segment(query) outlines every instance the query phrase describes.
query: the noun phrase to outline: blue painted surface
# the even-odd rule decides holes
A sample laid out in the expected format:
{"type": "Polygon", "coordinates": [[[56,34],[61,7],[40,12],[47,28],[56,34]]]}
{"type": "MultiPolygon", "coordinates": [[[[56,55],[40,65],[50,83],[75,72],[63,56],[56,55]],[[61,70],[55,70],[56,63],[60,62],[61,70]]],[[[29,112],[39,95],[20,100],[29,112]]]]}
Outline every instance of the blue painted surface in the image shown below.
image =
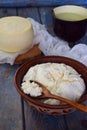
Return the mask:
{"type": "Polygon", "coordinates": [[[3,64],[5,65],[0,65],[0,130],[22,130],[22,117],[21,119],[22,115],[21,110],[22,110],[21,105],[20,97],[15,88],[14,89],[14,84],[13,79],[15,72],[18,67],[19,66],[11,66],[7,64],[3,64]]]}
{"type": "MultiPolygon", "coordinates": [[[[14,75],[16,71],[19,66],[17,65],[11,66],[7,64],[2,64],[4,65],[0,65],[0,130],[85,130],[87,129],[87,114],[79,111],[77,111],[69,115],[65,116],[52,116],[40,113],[35,110],[22,101],[22,103],[19,95],[14,86],[14,75]],[[25,104],[22,104],[23,103],[25,104]],[[23,126],[23,129],[22,128],[23,126]]],[[[28,7],[26,8],[4,8],[0,9],[0,17],[2,16],[13,15],[17,15],[25,17],[31,17],[40,22],[46,25],[46,26],[50,33],[51,33],[52,29],[52,17],[53,16],[49,15],[52,9],[52,8],[45,7],[41,7],[37,8],[28,7]]],[[[87,43],[87,33],[80,41],[84,43],[87,43]]],[[[15,2],[17,4],[16,2],[21,2],[21,0],[17,1],[18,0],[7,0],[6,2],[15,2]]],[[[42,0],[38,0],[38,1],[45,2],[46,2],[46,0],[42,0]]],[[[35,0],[31,2],[35,3],[36,0],[35,0]]],[[[2,0],[2,2],[5,2],[5,1],[6,0],[2,0]]],[[[87,2],[86,0],[82,2],[86,2],[87,2]]],[[[48,1],[50,1],[52,2],[51,0],[47,0],[48,1]]],[[[62,2],[64,1],[60,1],[60,3],[62,2]]],[[[55,0],[53,1],[54,3],[55,1],[55,0]]],[[[81,2],[83,1],[79,1],[81,2]]],[[[49,2],[48,4],[50,4],[49,2]]],[[[26,0],[25,1],[26,3],[26,0]]],[[[28,0],[27,1],[28,3],[28,0]]],[[[68,3],[68,0],[67,1],[68,3]]],[[[75,0],[74,1],[75,3],[75,0]]],[[[86,103],[87,105],[87,102],[86,103]]]]}
{"type": "Polygon", "coordinates": [[[87,0],[0,0],[0,7],[16,7],[31,6],[55,6],[59,5],[68,4],[83,5],[87,5],[87,0]]]}
{"type": "Polygon", "coordinates": [[[26,120],[26,130],[68,130],[67,127],[66,122],[64,118],[64,116],[54,116],[41,113],[40,113],[36,110],[31,107],[25,103],[26,110],[25,115],[25,116],[28,121],[28,123],[26,120]]]}

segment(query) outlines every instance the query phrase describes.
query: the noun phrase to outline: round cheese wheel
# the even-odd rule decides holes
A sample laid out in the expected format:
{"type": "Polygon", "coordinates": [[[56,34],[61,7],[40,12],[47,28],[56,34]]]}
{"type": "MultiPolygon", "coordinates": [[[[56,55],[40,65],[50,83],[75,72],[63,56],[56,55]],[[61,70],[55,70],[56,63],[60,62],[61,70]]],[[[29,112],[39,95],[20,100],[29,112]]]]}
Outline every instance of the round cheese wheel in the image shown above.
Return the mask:
{"type": "Polygon", "coordinates": [[[33,38],[34,36],[31,22],[27,19],[22,17],[16,16],[8,16],[10,17],[6,17],[0,18],[0,49],[1,51],[10,52],[18,52],[23,51],[29,48],[31,45],[33,41],[33,38]]]}

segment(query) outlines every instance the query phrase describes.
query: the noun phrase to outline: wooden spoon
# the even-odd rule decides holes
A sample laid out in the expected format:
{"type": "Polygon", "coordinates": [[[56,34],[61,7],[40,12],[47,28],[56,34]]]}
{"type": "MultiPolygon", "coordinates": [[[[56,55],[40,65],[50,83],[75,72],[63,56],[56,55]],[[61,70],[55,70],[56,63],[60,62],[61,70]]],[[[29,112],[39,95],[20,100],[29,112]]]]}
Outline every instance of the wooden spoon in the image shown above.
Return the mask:
{"type": "Polygon", "coordinates": [[[87,106],[85,106],[76,102],[70,100],[59,96],[57,96],[51,93],[50,92],[44,85],[36,81],[32,80],[30,80],[30,82],[34,82],[39,85],[42,89],[42,91],[43,91],[41,96],[34,97],[36,98],[43,99],[47,98],[51,98],[59,100],[68,104],[82,111],[87,113],[87,106]]]}

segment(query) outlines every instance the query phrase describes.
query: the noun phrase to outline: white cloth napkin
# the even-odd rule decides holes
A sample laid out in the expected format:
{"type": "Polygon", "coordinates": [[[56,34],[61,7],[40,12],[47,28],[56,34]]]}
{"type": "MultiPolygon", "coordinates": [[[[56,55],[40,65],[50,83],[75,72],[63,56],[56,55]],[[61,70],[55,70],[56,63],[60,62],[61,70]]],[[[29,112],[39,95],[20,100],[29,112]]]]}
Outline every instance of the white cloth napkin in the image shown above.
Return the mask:
{"type": "MultiPolygon", "coordinates": [[[[86,44],[82,44],[80,43],[76,45],[75,44],[73,48],[71,48],[69,47],[68,42],[62,40],[57,37],[53,37],[52,35],[48,33],[44,25],[43,25],[39,23],[33,19],[32,18],[28,18],[31,22],[33,26],[34,33],[34,37],[33,46],[35,43],[40,45],[39,46],[40,50],[44,53],[43,54],[47,56],[48,55],[64,56],[71,58],[72,58],[81,62],[87,66],[87,46],[86,44]]],[[[20,53],[12,53],[12,54],[0,51],[0,63],[8,63],[12,65],[14,64],[15,59],[20,53]]],[[[25,52],[21,52],[21,55],[23,53],[25,52]]]]}

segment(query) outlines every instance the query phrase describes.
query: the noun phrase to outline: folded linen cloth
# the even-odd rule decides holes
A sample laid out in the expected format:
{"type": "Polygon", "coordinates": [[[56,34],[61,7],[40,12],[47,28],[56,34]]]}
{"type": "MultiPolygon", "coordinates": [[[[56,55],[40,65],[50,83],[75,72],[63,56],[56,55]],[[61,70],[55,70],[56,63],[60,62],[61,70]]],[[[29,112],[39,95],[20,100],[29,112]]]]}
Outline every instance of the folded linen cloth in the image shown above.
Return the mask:
{"type": "MultiPolygon", "coordinates": [[[[48,32],[45,26],[39,23],[33,19],[32,18],[28,18],[31,22],[33,26],[34,34],[34,38],[33,45],[35,44],[39,44],[39,47],[41,51],[42,51],[44,55],[49,56],[47,55],[63,56],[71,58],[77,60],[87,66],[87,45],[84,43],[85,44],[81,43],[80,43],[76,45],[73,46],[75,47],[70,48],[68,42],[64,41],[57,37],[55,37],[48,33],[48,32]]],[[[19,52],[15,53],[8,53],[0,51],[0,61],[1,65],[3,63],[8,63],[12,65],[13,65],[15,60],[17,56],[24,53],[25,52],[17,53],[19,52]]]]}

